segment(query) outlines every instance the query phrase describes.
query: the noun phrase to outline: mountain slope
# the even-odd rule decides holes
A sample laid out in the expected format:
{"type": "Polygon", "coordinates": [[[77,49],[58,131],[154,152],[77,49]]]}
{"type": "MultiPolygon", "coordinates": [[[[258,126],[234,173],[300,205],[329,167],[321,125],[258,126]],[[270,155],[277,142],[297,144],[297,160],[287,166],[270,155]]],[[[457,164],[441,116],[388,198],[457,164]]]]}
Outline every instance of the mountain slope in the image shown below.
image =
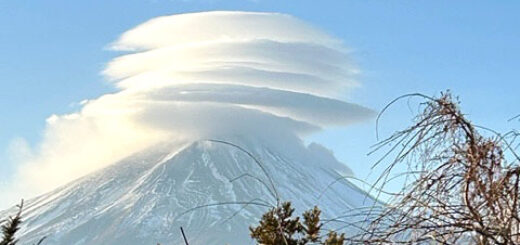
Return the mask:
{"type": "MultiPolygon", "coordinates": [[[[282,200],[291,200],[299,213],[315,205],[319,205],[325,217],[336,217],[353,208],[372,205],[373,201],[347,180],[339,181],[318,198],[328,185],[341,176],[351,174],[349,169],[339,162],[324,148],[316,144],[306,147],[298,140],[273,143],[269,141],[234,139],[229,141],[241,146],[261,161],[262,167],[243,151],[233,146],[216,142],[200,141],[173,148],[156,147],[132,156],[107,168],[77,180],[52,192],[28,201],[25,210],[25,220],[20,239],[22,244],[31,244],[43,236],[49,236],[45,244],[125,244],[129,245],[154,244],[180,244],[182,240],[178,228],[183,225],[191,244],[253,244],[248,235],[248,227],[256,222],[268,208],[262,205],[276,203],[276,194],[282,200]],[[261,167],[265,168],[275,187],[274,191],[261,167]],[[249,205],[238,205],[233,202],[242,203],[255,202],[249,205]],[[194,208],[205,205],[209,207],[194,208]],[[211,204],[228,203],[224,205],[211,204]]],[[[5,210],[0,216],[9,214],[5,210]]]]}

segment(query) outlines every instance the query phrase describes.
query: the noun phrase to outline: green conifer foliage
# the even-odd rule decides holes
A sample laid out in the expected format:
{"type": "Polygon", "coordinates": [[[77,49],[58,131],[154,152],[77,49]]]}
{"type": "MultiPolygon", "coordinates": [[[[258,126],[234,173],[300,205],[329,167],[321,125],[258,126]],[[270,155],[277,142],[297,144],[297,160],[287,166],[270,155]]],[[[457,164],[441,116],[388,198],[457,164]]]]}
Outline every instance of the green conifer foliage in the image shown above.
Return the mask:
{"type": "Polygon", "coordinates": [[[332,231],[328,234],[328,238],[325,240],[324,244],[327,245],[343,245],[345,241],[345,240],[344,234],[338,235],[336,232],[332,231]]]}
{"type": "Polygon", "coordinates": [[[9,217],[4,223],[1,228],[2,232],[2,240],[0,241],[0,245],[13,245],[17,244],[17,241],[15,237],[16,232],[20,229],[20,224],[21,226],[22,220],[21,215],[23,207],[23,200],[20,205],[17,206],[19,209],[18,213],[13,217],[9,217]]]}
{"type": "Polygon", "coordinates": [[[292,217],[294,210],[291,206],[291,202],[285,202],[280,206],[272,209],[263,215],[257,227],[250,227],[251,237],[256,240],[258,244],[267,245],[299,245],[314,244],[337,245],[344,245],[344,234],[339,235],[334,232],[330,232],[325,241],[321,241],[320,232],[322,228],[322,224],[320,221],[321,210],[317,207],[314,208],[303,213],[303,224],[300,220],[300,217],[292,217]]]}
{"type": "Polygon", "coordinates": [[[320,230],[322,226],[320,222],[320,217],[321,211],[316,205],[314,208],[305,212],[304,212],[303,216],[304,220],[304,226],[305,238],[302,239],[302,243],[299,244],[307,244],[308,242],[312,242],[314,243],[319,241],[320,235],[320,230]]]}
{"type": "Polygon", "coordinates": [[[298,245],[298,240],[293,237],[303,230],[298,217],[292,219],[291,217],[295,209],[291,207],[290,202],[285,202],[279,207],[272,209],[263,215],[259,225],[256,228],[250,227],[251,237],[258,241],[259,244],[263,244],[298,245]]]}

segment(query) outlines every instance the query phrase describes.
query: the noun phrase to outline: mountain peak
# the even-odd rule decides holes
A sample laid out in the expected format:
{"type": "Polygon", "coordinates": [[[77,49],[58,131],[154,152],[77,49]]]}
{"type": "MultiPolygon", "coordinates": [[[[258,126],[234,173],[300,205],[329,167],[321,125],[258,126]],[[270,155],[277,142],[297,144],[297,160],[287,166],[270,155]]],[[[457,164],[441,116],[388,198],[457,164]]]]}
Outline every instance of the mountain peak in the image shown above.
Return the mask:
{"type": "Polygon", "coordinates": [[[166,147],[156,147],[132,156],[122,161],[27,202],[23,232],[20,244],[31,244],[43,236],[49,236],[45,244],[119,244],[136,245],[162,243],[177,244],[181,242],[177,228],[182,225],[188,234],[191,244],[253,244],[248,235],[248,227],[256,222],[270,205],[276,205],[276,194],[282,200],[292,201],[298,212],[319,204],[326,217],[335,217],[350,209],[371,204],[372,200],[347,181],[341,181],[330,188],[319,198],[328,185],[340,177],[341,163],[337,162],[330,152],[315,143],[306,148],[300,141],[280,150],[269,142],[234,138],[235,142],[197,141],[174,149],[166,147]],[[272,190],[271,180],[276,190],[272,190]]]}

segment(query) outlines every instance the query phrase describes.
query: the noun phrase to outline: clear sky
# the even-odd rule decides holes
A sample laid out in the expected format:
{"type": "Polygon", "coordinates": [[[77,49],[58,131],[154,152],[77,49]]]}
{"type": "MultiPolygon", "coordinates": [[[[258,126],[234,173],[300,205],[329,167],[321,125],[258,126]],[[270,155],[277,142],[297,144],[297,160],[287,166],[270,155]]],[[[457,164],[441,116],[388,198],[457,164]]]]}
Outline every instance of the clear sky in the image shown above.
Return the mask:
{"type": "MultiPolygon", "coordinates": [[[[409,92],[419,92],[431,95],[447,89],[459,96],[464,110],[472,120],[479,124],[502,130],[517,126],[519,122],[507,122],[508,119],[520,113],[519,81],[520,58],[520,1],[374,1],[368,0],[318,1],[312,0],[278,1],[258,0],[254,1],[202,0],[170,1],[163,0],[81,1],[50,0],[46,1],[0,0],[0,179],[5,181],[11,178],[16,160],[12,158],[12,147],[18,138],[23,138],[31,145],[37,145],[41,138],[46,119],[51,115],[72,112],[78,109],[79,102],[115,90],[99,73],[107,62],[118,54],[106,49],[121,33],[153,17],[178,13],[218,10],[237,10],[279,12],[290,14],[324,30],[343,41],[353,51],[352,56],[361,71],[359,79],[362,85],[346,96],[347,100],[378,110],[395,97],[409,92]]],[[[359,177],[367,177],[374,159],[366,156],[370,146],[375,142],[374,121],[341,129],[331,129],[308,138],[330,147],[339,159],[349,165],[359,177]]],[[[406,126],[411,115],[406,104],[399,104],[384,117],[386,132],[406,126]]]]}

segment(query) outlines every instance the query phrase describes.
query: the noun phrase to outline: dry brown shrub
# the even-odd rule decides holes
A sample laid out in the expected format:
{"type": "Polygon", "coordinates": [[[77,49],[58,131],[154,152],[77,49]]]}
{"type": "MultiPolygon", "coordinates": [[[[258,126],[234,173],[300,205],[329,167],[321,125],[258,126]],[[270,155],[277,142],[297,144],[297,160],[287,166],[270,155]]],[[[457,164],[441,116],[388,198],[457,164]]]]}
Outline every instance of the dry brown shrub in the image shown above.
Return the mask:
{"type": "Polygon", "coordinates": [[[397,132],[377,145],[377,150],[387,149],[379,165],[391,156],[396,157],[391,160],[376,186],[382,190],[398,164],[406,164],[408,170],[405,174],[409,180],[400,193],[394,193],[386,209],[377,214],[375,219],[359,234],[348,238],[350,244],[520,244],[519,193],[520,170],[519,163],[520,159],[515,150],[518,133],[514,131],[503,134],[472,124],[459,109],[459,104],[447,91],[438,98],[433,98],[418,94],[403,96],[395,100],[417,95],[427,100],[422,106],[422,112],[417,116],[413,125],[405,130],[397,132]],[[482,132],[490,136],[485,137],[482,132]]]}

